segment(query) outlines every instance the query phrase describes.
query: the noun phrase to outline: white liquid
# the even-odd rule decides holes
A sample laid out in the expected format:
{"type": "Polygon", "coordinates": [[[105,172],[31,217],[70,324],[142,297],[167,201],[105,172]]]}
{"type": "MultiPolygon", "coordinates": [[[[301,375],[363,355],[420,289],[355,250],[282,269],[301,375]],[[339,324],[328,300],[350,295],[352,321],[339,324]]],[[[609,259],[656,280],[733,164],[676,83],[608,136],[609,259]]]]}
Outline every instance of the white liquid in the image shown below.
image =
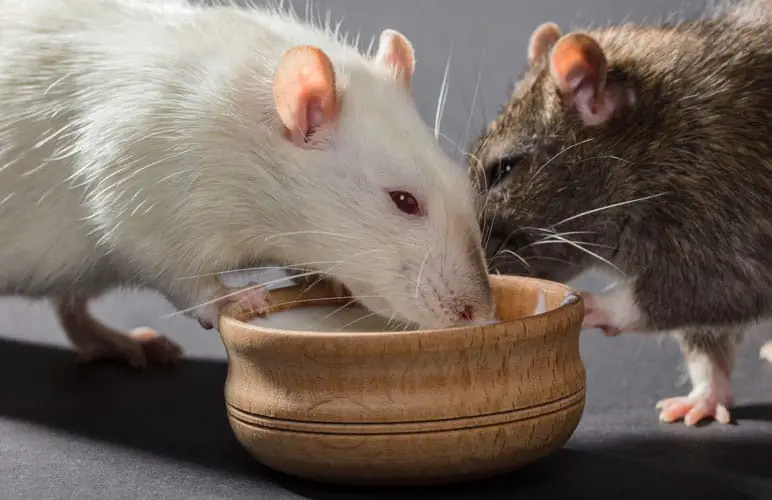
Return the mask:
{"type": "Polygon", "coordinates": [[[405,330],[402,324],[396,324],[391,326],[387,325],[387,319],[372,313],[362,306],[350,306],[343,309],[338,306],[315,306],[313,307],[300,307],[292,310],[277,312],[264,317],[255,318],[250,323],[259,326],[276,329],[302,331],[339,332],[364,332],[397,331],[405,330]]]}

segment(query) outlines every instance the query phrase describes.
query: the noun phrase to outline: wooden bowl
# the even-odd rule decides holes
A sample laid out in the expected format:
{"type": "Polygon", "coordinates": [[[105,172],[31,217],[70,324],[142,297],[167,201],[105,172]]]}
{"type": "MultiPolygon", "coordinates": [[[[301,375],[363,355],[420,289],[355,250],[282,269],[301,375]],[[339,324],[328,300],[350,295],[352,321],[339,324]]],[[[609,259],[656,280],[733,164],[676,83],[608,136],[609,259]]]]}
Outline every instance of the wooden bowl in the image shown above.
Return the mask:
{"type": "MultiPolygon", "coordinates": [[[[570,288],[556,283],[523,277],[490,276],[501,323],[436,330],[360,332],[324,332],[275,329],[248,323],[251,318],[234,305],[224,309],[219,325],[229,362],[225,394],[229,421],[236,437],[253,457],[274,470],[323,482],[378,485],[438,484],[478,478],[507,472],[543,457],[565,444],[579,423],[585,402],[585,372],[579,353],[579,334],[583,317],[583,301],[570,288]],[[540,298],[546,298],[547,313],[530,316],[540,298]]],[[[297,301],[298,287],[271,291],[271,313],[303,305],[297,301]]],[[[305,305],[336,304],[323,286],[303,291],[305,305]]]]}

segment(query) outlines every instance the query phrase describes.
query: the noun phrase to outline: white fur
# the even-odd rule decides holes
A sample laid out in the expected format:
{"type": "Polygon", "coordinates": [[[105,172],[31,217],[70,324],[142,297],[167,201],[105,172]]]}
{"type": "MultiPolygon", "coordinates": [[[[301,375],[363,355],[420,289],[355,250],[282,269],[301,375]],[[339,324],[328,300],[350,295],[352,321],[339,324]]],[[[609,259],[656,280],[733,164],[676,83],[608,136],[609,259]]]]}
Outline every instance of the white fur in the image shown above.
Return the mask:
{"type": "Polygon", "coordinates": [[[640,323],[642,313],[635,298],[633,285],[629,283],[625,283],[617,285],[610,289],[593,296],[594,308],[600,312],[605,324],[624,331],[640,323]]]}
{"type": "Polygon", "coordinates": [[[391,70],[343,43],[335,32],[303,24],[289,15],[272,11],[187,6],[183,3],[128,0],[3,0],[0,4],[0,226],[0,287],[4,293],[43,297],[77,294],[91,296],[115,286],[145,286],[158,290],[180,309],[198,305],[219,293],[216,278],[182,279],[260,262],[299,265],[333,275],[374,311],[427,326],[444,326],[457,321],[456,312],[469,303],[484,317],[492,313],[470,184],[461,168],[453,164],[441,151],[413,105],[411,96],[394,83],[391,70]],[[321,150],[299,149],[281,135],[272,95],[272,75],[284,52],[300,43],[320,47],[333,61],[341,97],[341,113],[335,127],[320,130],[326,146],[321,150]],[[385,190],[407,189],[426,205],[427,217],[411,219],[395,209],[385,190]]]}

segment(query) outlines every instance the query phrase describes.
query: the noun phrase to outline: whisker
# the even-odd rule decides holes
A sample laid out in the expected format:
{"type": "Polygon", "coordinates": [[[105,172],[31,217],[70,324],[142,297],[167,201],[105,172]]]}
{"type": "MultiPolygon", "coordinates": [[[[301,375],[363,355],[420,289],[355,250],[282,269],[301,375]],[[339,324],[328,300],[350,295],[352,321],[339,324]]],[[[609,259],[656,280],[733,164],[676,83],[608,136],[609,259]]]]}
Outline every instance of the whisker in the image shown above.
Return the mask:
{"type": "MultiPolygon", "coordinates": [[[[567,243],[561,239],[549,239],[545,238],[545,239],[534,242],[527,246],[536,246],[548,244],[562,244],[567,243]]],[[[609,249],[613,249],[614,247],[610,245],[574,240],[569,240],[574,243],[586,246],[596,247],[609,249]]]]}
{"type": "Polygon", "coordinates": [[[528,260],[544,260],[557,262],[577,267],[581,267],[579,264],[569,261],[562,259],[546,256],[532,256],[534,257],[529,257],[528,260]]]}
{"type": "MultiPolygon", "coordinates": [[[[606,259],[596,253],[569,239],[561,237],[556,237],[554,234],[553,236],[560,240],[564,243],[574,247],[581,251],[606,264],[613,268],[623,275],[625,274],[619,267],[615,265],[606,259]]],[[[533,243],[525,246],[531,246],[539,243],[538,241],[533,243]]]]}
{"type": "Polygon", "coordinates": [[[350,239],[356,239],[356,237],[349,235],[341,233],[336,233],[323,231],[313,230],[304,230],[302,231],[297,231],[291,232],[279,233],[266,237],[263,241],[269,241],[276,238],[288,236],[292,236],[304,234],[313,234],[347,238],[350,239]]]}
{"type": "Polygon", "coordinates": [[[525,188],[523,188],[527,190],[539,174],[553,161],[562,155],[574,148],[584,144],[595,139],[590,138],[576,143],[563,149],[554,155],[538,168],[529,181],[525,188]]]}
{"type": "Polygon", "coordinates": [[[572,216],[562,220],[549,227],[553,228],[584,216],[610,209],[656,198],[662,196],[667,193],[659,193],[657,194],[617,203],[611,204],[586,211],[572,216]]]}
{"type": "Polygon", "coordinates": [[[320,319],[319,324],[330,318],[341,311],[353,305],[357,302],[357,298],[352,298],[347,301],[342,305],[320,319]]]}
{"type": "Polygon", "coordinates": [[[484,61],[485,55],[485,49],[483,48],[481,56],[481,60],[479,68],[472,100],[470,112],[465,127],[463,143],[466,144],[468,140],[472,121],[480,89],[481,79],[483,72],[484,61]]]}
{"type": "Polygon", "coordinates": [[[508,249],[504,249],[499,252],[501,254],[506,255],[510,255],[518,259],[527,269],[532,270],[532,266],[528,263],[526,259],[521,256],[516,252],[508,249]]]}
{"type": "Polygon", "coordinates": [[[421,265],[419,269],[419,272],[416,281],[415,293],[415,297],[417,298],[419,294],[419,290],[423,271],[425,265],[427,261],[431,251],[427,251],[421,265]]]}
{"type": "MultiPolygon", "coordinates": [[[[211,300],[203,302],[191,307],[183,309],[161,316],[163,318],[168,318],[194,311],[203,306],[215,304],[221,301],[252,290],[258,289],[263,287],[267,289],[271,286],[276,284],[292,280],[293,276],[288,276],[262,283],[251,285],[241,288],[235,290],[226,294],[211,300]]],[[[305,275],[311,275],[317,273],[305,273],[302,275],[298,275],[293,278],[301,277],[305,275]]]]}
{"type": "Polygon", "coordinates": [[[349,327],[355,324],[364,320],[378,315],[378,313],[374,312],[370,313],[362,316],[342,326],[341,329],[344,330],[349,327]]]}
{"type": "Polygon", "coordinates": [[[439,137],[441,120],[443,115],[447,97],[447,92],[449,84],[448,79],[453,47],[451,41],[451,44],[444,72],[443,79],[438,99],[438,103],[435,115],[434,134],[437,140],[439,137]]]}
{"type": "MultiPolygon", "coordinates": [[[[206,273],[186,276],[175,278],[178,280],[188,280],[201,278],[205,277],[225,275],[239,273],[245,273],[254,271],[281,270],[304,270],[303,264],[296,266],[265,266],[251,267],[236,269],[231,269],[218,272],[206,273]]],[[[307,265],[317,264],[323,262],[317,262],[315,263],[307,263],[307,265]]]]}

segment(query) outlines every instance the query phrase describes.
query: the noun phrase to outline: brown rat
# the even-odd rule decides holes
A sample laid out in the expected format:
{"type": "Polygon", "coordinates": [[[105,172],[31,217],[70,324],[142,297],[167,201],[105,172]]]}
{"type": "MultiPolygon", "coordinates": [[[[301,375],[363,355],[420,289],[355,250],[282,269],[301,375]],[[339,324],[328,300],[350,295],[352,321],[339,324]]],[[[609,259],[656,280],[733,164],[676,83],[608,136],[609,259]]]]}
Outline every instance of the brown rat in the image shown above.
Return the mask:
{"type": "Polygon", "coordinates": [[[150,287],[208,327],[216,326],[219,307],[230,295],[259,310],[266,300],[262,289],[228,290],[218,278],[221,273],[265,263],[303,269],[309,275],[332,278],[375,314],[427,328],[492,319],[494,313],[472,193],[474,188],[463,170],[446,156],[416,109],[410,90],[416,59],[408,38],[392,30],[384,30],[370,53],[362,53],[334,26],[314,26],[278,9],[191,6],[179,1],[117,0],[5,0],[0,11],[0,140],[0,293],[54,300],[62,326],[85,359],[115,355],[141,366],[147,357],[173,359],[180,353],[176,346],[143,330],[130,337],[104,326],[89,315],[87,301],[115,287],[150,287]]]}
{"type": "Polygon", "coordinates": [[[693,387],[689,395],[659,402],[662,421],[684,420],[691,425],[709,416],[728,423],[732,397],[729,380],[734,360],[734,348],[748,327],[772,314],[772,55],[772,10],[768,1],[753,1],[731,6],[696,20],[656,25],[625,24],[563,34],[553,22],[542,25],[533,33],[528,51],[529,66],[505,107],[474,145],[471,171],[484,191],[482,224],[492,268],[507,273],[527,273],[563,282],[594,266],[613,271],[619,279],[613,289],[586,295],[585,327],[599,327],[607,333],[669,331],[680,341],[693,387]]]}

